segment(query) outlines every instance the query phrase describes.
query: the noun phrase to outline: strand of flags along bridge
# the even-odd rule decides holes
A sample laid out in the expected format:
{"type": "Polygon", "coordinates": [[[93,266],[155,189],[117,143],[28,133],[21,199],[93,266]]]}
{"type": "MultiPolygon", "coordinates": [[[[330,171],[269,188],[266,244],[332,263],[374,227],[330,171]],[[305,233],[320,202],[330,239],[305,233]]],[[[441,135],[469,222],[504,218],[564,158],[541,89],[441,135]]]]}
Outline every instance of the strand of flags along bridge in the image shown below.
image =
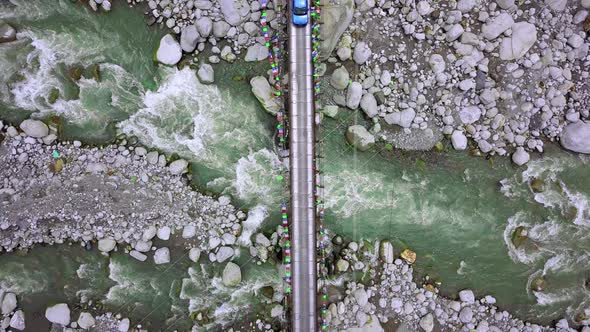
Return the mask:
{"type": "MultiPolygon", "coordinates": [[[[274,85],[277,102],[281,107],[277,114],[277,127],[280,152],[282,153],[287,150],[286,131],[286,118],[281,81],[281,46],[279,33],[282,29],[277,29],[278,33],[271,38],[268,30],[267,11],[268,0],[261,0],[262,9],[261,18],[261,23],[266,46],[269,50],[268,57],[274,81],[274,85]]],[[[321,326],[323,331],[327,329],[326,315],[327,311],[327,289],[325,281],[327,277],[328,270],[326,265],[325,234],[323,225],[324,215],[324,208],[323,199],[316,189],[315,193],[317,218],[317,222],[320,262],[319,274],[321,285],[321,326]]],[[[320,35],[319,30],[321,15],[320,0],[313,0],[311,11],[312,24],[311,28],[314,93],[314,104],[320,91],[319,65],[319,49],[320,35]]],[[[285,198],[281,204],[281,215],[283,230],[283,256],[285,272],[285,287],[286,299],[291,295],[291,248],[287,203],[285,198]]],[[[277,180],[283,183],[283,188],[287,190],[283,175],[278,175],[277,180]]],[[[317,160],[314,165],[317,178],[320,178],[317,160]]],[[[276,7],[277,14],[282,12],[282,8],[276,7]]]]}

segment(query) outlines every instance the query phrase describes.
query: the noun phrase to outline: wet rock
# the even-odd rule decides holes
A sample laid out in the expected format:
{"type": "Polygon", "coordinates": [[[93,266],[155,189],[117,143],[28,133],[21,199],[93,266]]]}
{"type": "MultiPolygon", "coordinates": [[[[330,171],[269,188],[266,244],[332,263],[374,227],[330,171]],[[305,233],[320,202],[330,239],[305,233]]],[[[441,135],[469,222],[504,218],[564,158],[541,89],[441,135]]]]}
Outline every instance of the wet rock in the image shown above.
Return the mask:
{"type": "Polygon", "coordinates": [[[168,34],[161,38],[158,49],[156,53],[156,58],[159,62],[163,64],[172,66],[177,64],[181,60],[182,56],[182,49],[180,45],[172,35],[168,34]]]}
{"type": "Polygon", "coordinates": [[[271,310],[271,317],[273,318],[282,316],[284,312],[283,306],[281,305],[275,305],[271,310]]]}
{"type": "Polygon", "coordinates": [[[197,73],[199,79],[201,83],[206,84],[210,84],[214,82],[214,70],[212,66],[208,64],[202,64],[199,69],[197,73]]]}
{"type": "Polygon", "coordinates": [[[62,303],[46,308],[45,316],[50,322],[61,325],[66,326],[70,323],[70,310],[67,304],[62,303]]]}
{"type": "Polygon", "coordinates": [[[24,131],[26,135],[36,138],[41,138],[49,134],[49,129],[47,125],[41,121],[31,119],[27,119],[20,124],[20,128],[24,131]]]}
{"type": "Polygon", "coordinates": [[[563,130],[561,134],[560,141],[562,147],[568,150],[575,152],[581,153],[590,154],[590,123],[585,123],[581,121],[576,122],[568,124],[563,130]]]}
{"type": "Polygon", "coordinates": [[[154,263],[158,265],[163,264],[169,263],[170,261],[170,252],[169,248],[165,247],[157,249],[154,253],[154,263]]]}
{"type": "Polygon", "coordinates": [[[82,312],[79,317],[77,321],[78,326],[83,329],[88,329],[96,324],[96,322],[92,314],[86,312],[82,312]]]}
{"type": "Polygon", "coordinates": [[[194,51],[197,45],[198,39],[200,37],[196,26],[192,24],[182,28],[181,33],[180,44],[183,51],[190,53],[194,51]]]}
{"type": "Polygon", "coordinates": [[[512,160],[516,165],[521,166],[525,164],[530,160],[530,156],[528,152],[525,151],[523,147],[518,147],[512,156],[512,160]]]}
{"type": "Polygon", "coordinates": [[[183,159],[179,159],[174,161],[169,165],[169,170],[172,175],[179,175],[187,171],[188,162],[183,159]]]}
{"type": "Polygon", "coordinates": [[[3,315],[7,315],[9,314],[16,309],[17,305],[17,299],[15,294],[13,293],[6,293],[2,299],[1,305],[0,307],[0,311],[3,315]]]}
{"type": "Polygon", "coordinates": [[[364,127],[360,125],[354,125],[349,127],[346,133],[346,138],[349,144],[354,146],[361,151],[365,151],[371,148],[375,143],[375,137],[370,133],[364,127]]]}
{"type": "Polygon", "coordinates": [[[540,292],[544,291],[546,287],[546,283],[544,278],[542,277],[536,277],[532,282],[530,287],[531,287],[532,290],[540,292]]]}
{"type": "Polygon", "coordinates": [[[537,178],[533,178],[531,182],[530,181],[530,186],[533,192],[538,193],[543,192],[544,190],[544,181],[541,179],[537,178]]]}
{"type": "Polygon", "coordinates": [[[262,233],[258,233],[255,237],[255,243],[258,245],[265,247],[269,247],[271,244],[270,240],[263,234],[262,233]]]}
{"type": "Polygon", "coordinates": [[[459,292],[459,297],[462,302],[469,303],[473,303],[475,302],[475,298],[474,293],[470,290],[463,290],[459,292]]]}
{"type": "Polygon", "coordinates": [[[281,107],[278,103],[275,94],[275,90],[271,87],[266,78],[259,76],[254,76],[250,81],[253,93],[265,110],[269,113],[273,115],[277,114],[281,107]]]}
{"type": "Polygon", "coordinates": [[[326,116],[333,118],[338,114],[339,107],[336,105],[328,105],[319,111],[322,113],[326,116]]]}
{"type": "Polygon", "coordinates": [[[11,318],[10,321],[9,326],[14,329],[19,330],[24,330],[26,326],[25,325],[25,315],[23,311],[21,310],[17,310],[11,318]]]}
{"type": "Polygon", "coordinates": [[[0,43],[10,42],[16,40],[16,31],[13,27],[6,23],[2,22],[0,22],[0,43]]]}
{"type": "Polygon", "coordinates": [[[236,264],[232,262],[228,262],[223,271],[222,276],[222,280],[224,284],[225,285],[229,287],[234,287],[238,285],[241,281],[242,280],[241,271],[240,267],[236,264]]]}
{"type": "Polygon", "coordinates": [[[115,247],[116,245],[116,241],[112,239],[104,238],[106,239],[100,239],[98,242],[98,247],[99,251],[104,252],[108,252],[112,251],[115,247]]]}
{"type": "Polygon", "coordinates": [[[520,247],[526,240],[528,237],[528,232],[524,226],[519,226],[513,231],[512,235],[511,240],[513,244],[516,248],[520,247]]]}
{"type": "Polygon", "coordinates": [[[383,261],[388,264],[392,264],[394,259],[394,255],[393,246],[390,242],[386,241],[382,241],[380,245],[380,256],[383,261]]]}
{"type": "Polygon", "coordinates": [[[400,256],[403,260],[404,259],[407,263],[412,264],[416,261],[416,253],[409,249],[405,249],[401,252],[400,256]]]}
{"type": "Polygon", "coordinates": [[[336,271],[341,273],[344,272],[348,271],[350,264],[347,260],[340,258],[336,263],[336,271]]]}

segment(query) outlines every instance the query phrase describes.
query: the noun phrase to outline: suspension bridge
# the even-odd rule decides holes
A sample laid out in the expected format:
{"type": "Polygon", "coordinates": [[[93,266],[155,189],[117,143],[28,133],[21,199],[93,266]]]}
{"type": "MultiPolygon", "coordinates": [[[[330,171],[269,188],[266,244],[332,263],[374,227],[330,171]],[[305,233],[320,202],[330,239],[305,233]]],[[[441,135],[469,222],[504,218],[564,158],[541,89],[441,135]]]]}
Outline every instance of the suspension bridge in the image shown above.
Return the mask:
{"type": "Polygon", "coordinates": [[[283,248],[285,292],[285,302],[290,322],[288,330],[299,332],[312,332],[328,329],[325,317],[327,309],[327,296],[326,288],[322,281],[327,273],[325,262],[322,198],[317,189],[317,184],[320,183],[317,151],[316,130],[319,123],[319,117],[315,112],[315,100],[320,90],[317,64],[319,55],[320,1],[306,2],[307,10],[310,20],[306,25],[294,25],[291,19],[293,1],[289,0],[287,8],[274,7],[277,13],[288,13],[283,24],[287,26],[286,36],[280,28],[273,36],[269,33],[266,12],[268,4],[267,0],[263,0],[261,21],[266,45],[269,49],[269,59],[277,102],[284,107],[277,114],[277,134],[280,153],[283,158],[288,158],[289,170],[278,178],[284,183],[286,193],[281,208],[283,230],[283,248]],[[282,74],[286,63],[288,67],[289,78],[287,86],[283,86],[282,74]],[[281,57],[285,45],[288,45],[288,62],[281,57]]]}

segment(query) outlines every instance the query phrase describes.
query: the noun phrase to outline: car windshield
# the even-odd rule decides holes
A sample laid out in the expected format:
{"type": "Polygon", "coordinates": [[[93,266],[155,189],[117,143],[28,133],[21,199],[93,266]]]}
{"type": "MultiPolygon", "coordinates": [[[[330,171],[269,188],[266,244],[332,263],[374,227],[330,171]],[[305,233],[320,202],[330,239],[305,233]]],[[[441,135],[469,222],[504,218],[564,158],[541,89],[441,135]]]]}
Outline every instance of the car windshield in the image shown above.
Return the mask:
{"type": "Polygon", "coordinates": [[[295,7],[293,10],[296,15],[305,15],[307,12],[307,8],[304,7],[304,8],[295,7]]]}

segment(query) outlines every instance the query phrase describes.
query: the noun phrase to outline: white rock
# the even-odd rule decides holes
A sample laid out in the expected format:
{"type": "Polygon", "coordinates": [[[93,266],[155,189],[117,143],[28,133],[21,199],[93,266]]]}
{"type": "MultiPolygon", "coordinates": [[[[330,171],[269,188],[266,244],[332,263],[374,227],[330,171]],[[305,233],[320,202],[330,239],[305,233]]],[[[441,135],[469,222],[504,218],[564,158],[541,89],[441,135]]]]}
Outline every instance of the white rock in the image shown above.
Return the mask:
{"type": "Polygon", "coordinates": [[[168,34],[161,38],[158,49],[156,53],[156,57],[159,62],[163,64],[172,66],[177,64],[181,60],[182,56],[182,49],[180,45],[172,35],[168,34]]]}
{"type": "Polygon", "coordinates": [[[86,312],[82,312],[79,317],[77,321],[78,326],[83,329],[88,329],[96,324],[96,322],[92,314],[86,312]]]}
{"type": "Polygon", "coordinates": [[[275,305],[271,310],[271,317],[273,318],[278,317],[282,315],[284,311],[283,308],[283,306],[279,305],[275,305]]]}
{"type": "Polygon", "coordinates": [[[515,0],[496,0],[496,2],[500,8],[507,10],[511,8],[515,5],[515,0]]]}
{"type": "Polygon", "coordinates": [[[452,133],[451,137],[451,141],[454,149],[457,150],[465,150],[467,147],[467,138],[462,131],[456,130],[452,133]]]}
{"type": "Polygon", "coordinates": [[[255,43],[255,44],[249,47],[248,48],[246,53],[245,60],[247,62],[260,61],[266,59],[268,56],[268,48],[265,46],[258,43],[255,43]]]}
{"type": "Polygon", "coordinates": [[[112,239],[104,238],[106,239],[100,239],[98,242],[98,247],[99,251],[104,252],[108,252],[112,251],[115,247],[116,245],[116,241],[112,239]]]}
{"type": "Polygon", "coordinates": [[[169,164],[169,169],[170,173],[174,175],[179,175],[185,172],[189,163],[186,160],[182,159],[178,159],[169,164]]]}
{"type": "Polygon", "coordinates": [[[410,109],[404,109],[403,111],[399,112],[388,113],[384,118],[385,122],[391,125],[395,124],[400,126],[404,128],[409,128],[414,120],[416,113],[413,109],[409,108],[410,109]]]}
{"type": "Polygon", "coordinates": [[[227,22],[223,21],[217,21],[213,23],[213,35],[217,38],[225,38],[231,27],[227,22]]]}
{"type": "Polygon", "coordinates": [[[130,325],[130,321],[128,318],[124,318],[119,322],[118,329],[119,332],[127,332],[129,329],[130,325]]]}
{"type": "Polygon", "coordinates": [[[220,263],[224,262],[234,256],[234,252],[233,248],[225,246],[222,246],[222,248],[221,246],[216,254],[216,261],[220,263]]]}
{"type": "Polygon", "coordinates": [[[358,42],[355,47],[354,50],[353,55],[353,59],[356,63],[361,65],[365,63],[370,57],[371,55],[371,51],[368,45],[364,42],[358,42]]]}
{"type": "Polygon", "coordinates": [[[156,236],[157,230],[155,226],[152,225],[143,231],[142,236],[142,240],[147,242],[151,240],[156,236]]]}
{"type": "Polygon", "coordinates": [[[445,71],[446,65],[444,58],[441,55],[437,54],[432,54],[429,59],[429,63],[430,67],[435,74],[441,73],[445,71]]]}
{"type": "Polygon", "coordinates": [[[196,234],[196,227],[193,225],[185,225],[183,229],[182,238],[184,238],[186,239],[194,237],[196,234]]]}
{"type": "Polygon", "coordinates": [[[223,271],[222,276],[222,280],[224,284],[225,285],[229,287],[234,287],[238,285],[241,281],[242,277],[241,275],[241,271],[240,267],[236,264],[232,262],[228,262],[223,271]]]}
{"type": "Polygon", "coordinates": [[[271,87],[267,79],[261,76],[254,76],[250,81],[252,89],[250,89],[266,111],[272,115],[276,115],[281,108],[281,106],[277,101],[275,94],[275,90],[271,87]]]}
{"type": "Polygon", "coordinates": [[[41,138],[49,134],[49,129],[47,125],[41,121],[37,120],[28,119],[23,121],[20,125],[20,129],[24,131],[26,135],[36,138],[41,138]]]}
{"type": "Polygon", "coordinates": [[[156,265],[165,264],[170,262],[170,252],[169,248],[165,247],[164,247],[157,249],[154,253],[154,262],[156,265]]]}
{"type": "Polygon", "coordinates": [[[26,326],[25,325],[25,316],[23,311],[21,310],[17,310],[11,318],[10,321],[9,326],[17,330],[24,330],[26,326]]]}
{"type": "Polygon", "coordinates": [[[478,3],[478,1],[476,0],[459,0],[457,4],[457,9],[463,13],[466,13],[472,10],[478,3]]]}
{"type": "MultiPolygon", "coordinates": [[[[220,8],[226,22],[234,26],[238,26],[242,21],[240,14],[240,10],[244,5],[242,1],[236,0],[220,0],[220,8]]],[[[247,1],[245,6],[248,6],[247,1]]]]}
{"type": "Polygon", "coordinates": [[[360,125],[354,125],[349,127],[346,133],[346,138],[349,144],[354,146],[361,151],[365,151],[371,148],[375,143],[375,137],[370,133],[366,129],[366,128],[360,125]]]}
{"type": "Polygon", "coordinates": [[[581,3],[582,7],[586,8],[590,8],[590,0],[581,0],[581,3]]]}
{"type": "Polygon", "coordinates": [[[584,40],[580,35],[576,34],[572,34],[568,39],[567,43],[572,47],[574,48],[578,48],[584,44],[584,40]]]}
{"type": "Polygon", "coordinates": [[[432,314],[430,313],[428,313],[428,314],[421,318],[419,322],[419,324],[423,331],[429,332],[433,331],[434,327],[434,318],[432,314]]]}
{"type": "Polygon", "coordinates": [[[512,24],[512,34],[510,38],[504,38],[500,45],[500,58],[503,60],[514,60],[519,59],[524,56],[537,40],[537,33],[535,25],[525,22],[520,22],[512,24]]]}
{"type": "Polygon", "coordinates": [[[463,290],[459,292],[459,297],[462,302],[469,303],[469,304],[475,302],[475,298],[474,293],[470,290],[463,290]]]}
{"type": "Polygon", "coordinates": [[[143,262],[144,261],[147,259],[147,256],[144,254],[136,250],[131,250],[129,254],[132,257],[138,260],[143,262]]]}
{"type": "MultiPolygon", "coordinates": [[[[3,315],[7,315],[11,313],[16,309],[17,305],[17,299],[15,294],[13,293],[6,293],[2,299],[1,305],[0,307],[0,311],[3,315]]],[[[0,294],[1,296],[1,291],[0,294]]]]}
{"type": "Polygon", "coordinates": [[[197,75],[201,83],[206,84],[210,84],[214,82],[214,70],[212,66],[208,64],[202,64],[198,70],[197,75]]]}
{"type": "Polygon", "coordinates": [[[186,26],[181,29],[181,34],[180,43],[182,50],[189,53],[194,51],[197,45],[198,39],[200,37],[196,26],[192,24],[187,26],[186,26]]]}
{"type": "Polygon", "coordinates": [[[61,303],[47,308],[46,311],[45,316],[50,322],[61,325],[66,326],[70,323],[71,319],[70,318],[70,310],[67,304],[61,303]]]}
{"type": "Polygon", "coordinates": [[[546,5],[547,5],[552,9],[555,11],[563,11],[565,8],[567,4],[567,0],[545,0],[546,5]]]}
{"type": "Polygon", "coordinates": [[[590,123],[586,123],[579,121],[574,123],[568,124],[563,130],[561,134],[560,141],[561,145],[566,149],[572,151],[580,153],[590,154],[590,123]]]}
{"type": "Polygon", "coordinates": [[[530,157],[528,152],[525,151],[523,147],[518,147],[512,156],[512,160],[516,165],[520,166],[525,164],[529,161],[530,157]]]}
{"type": "Polygon", "coordinates": [[[456,40],[463,34],[464,30],[464,29],[461,24],[455,24],[448,30],[446,34],[446,38],[447,42],[452,42],[456,40]]]}
{"type": "Polygon", "coordinates": [[[373,94],[371,93],[367,93],[361,98],[360,105],[361,109],[367,114],[367,116],[371,118],[375,117],[378,113],[377,106],[377,102],[373,94]]]}
{"type": "Polygon", "coordinates": [[[362,86],[360,83],[356,82],[352,82],[348,88],[346,97],[346,101],[347,107],[348,107],[353,110],[357,109],[360,103],[362,95],[362,86]]]}
{"type": "Polygon", "coordinates": [[[1,24],[0,22],[0,43],[10,42],[16,40],[16,31],[13,27],[6,23],[2,22],[1,24]]]}
{"type": "Polygon", "coordinates": [[[473,312],[471,308],[469,307],[465,307],[460,311],[459,316],[459,318],[461,322],[466,323],[464,324],[470,323],[473,318],[473,312]]]}
{"type": "Polygon", "coordinates": [[[263,234],[261,233],[257,233],[255,237],[255,243],[263,247],[269,247],[271,244],[270,240],[263,234]]]}
{"type": "Polygon", "coordinates": [[[163,226],[157,230],[157,237],[162,240],[169,240],[171,232],[171,231],[170,227],[166,226],[163,226]]]}
{"type": "Polygon", "coordinates": [[[194,262],[198,262],[199,259],[201,254],[201,250],[197,248],[191,248],[189,251],[189,259],[194,262]]]}
{"type": "Polygon", "coordinates": [[[481,116],[481,109],[477,106],[466,106],[468,107],[463,107],[459,112],[459,117],[463,124],[470,124],[476,122],[481,116]]]}
{"type": "Polygon", "coordinates": [[[360,288],[356,290],[355,290],[353,294],[356,301],[358,305],[362,307],[366,305],[368,302],[368,295],[364,288],[360,288]]]}
{"type": "Polygon", "coordinates": [[[146,241],[138,240],[135,244],[134,249],[135,249],[140,252],[149,252],[152,246],[152,242],[150,241],[146,241]]]}
{"type": "Polygon", "coordinates": [[[203,16],[202,17],[196,20],[195,25],[196,26],[200,36],[206,38],[211,34],[213,26],[213,22],[212,21],[209,17],[203,16]]]}
{"type": "Polygon", "coordinates": [[[495,39],[507,30],[514,24],[514,20],[509,14],[505,13],[501,13],[490,21],[482,26],[482,34],[486,39],[491,40],[495,39]]]}

